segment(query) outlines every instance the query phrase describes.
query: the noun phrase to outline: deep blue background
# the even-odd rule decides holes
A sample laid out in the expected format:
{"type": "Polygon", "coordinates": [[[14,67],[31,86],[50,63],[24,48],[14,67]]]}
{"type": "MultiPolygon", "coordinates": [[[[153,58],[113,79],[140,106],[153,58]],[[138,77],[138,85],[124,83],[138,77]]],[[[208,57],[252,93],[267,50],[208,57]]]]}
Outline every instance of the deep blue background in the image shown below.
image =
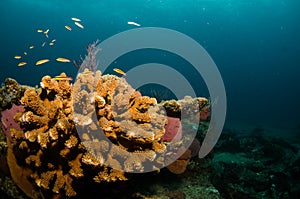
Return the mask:
{"type": "MultiPolygon", "coordinates": [[[[300,26],[299,22],[300,14],[300,0],[263,0],[259,1],[243,0],[171,0],[167,1],[161,0],[100,0],[74,1],[50,0],[0,0],[0,33],[0,79],[1,83],[7,77],[13,77],[23,84],[38,85],[41,77],[47,74],[53,76],[65,71],[70,76],[76,77],[76,69],[72,64],[58,63],[54,61],[36,67],[34,63],[39,59],[47,58],[53,60],[57,57],[67,57],[73,60],[78,60],[86,54],[85,47],[96,40],[103,40],[120,32],[136,27],[128,25],[126,21],[136,21],[144,27],[151,26],[169,28],[184,33],[199,42],[213,58],[219,69],[225,84],[228,100],[227,124],[240,124],[263,125],[273,128],[300,131],[300,100],[300,86],[299,82],[300,60],[300,26]],[[57,40],[55,45],[41,48],[41,44],[46,40],[44,35],[36,32],[37,28],[45,30],[50,28],[48,42],[55,38],[57,40]],[[29,53],[24,59],[29,63],[25,66],[17,67],[19,61],[12,58],[18,54],[22,54],[24,50],[29,53]],[[69,18],[76,17],[81,18],[84,29],[77,28],[69,18]],[[69,32],[64,28],[65,24],[72,26],[73,30],[69,32]],[[31,45],[36,47],[31,50],[27,49],[31,45]]],[[[158,51],[153,54],[142,56],[135,56],[129,55],[118,62],[124,69],[128,69],[144,62],[154,61],[163,63],[175,67],[182,67],[186,74],[190,74],[189,79],[195,82],[199,81],[184,63],[175,59],[171,55],[163,56],[158,51]]],[[[206,88],[199,88],[198,93],[207,95],[206,88]]]]}

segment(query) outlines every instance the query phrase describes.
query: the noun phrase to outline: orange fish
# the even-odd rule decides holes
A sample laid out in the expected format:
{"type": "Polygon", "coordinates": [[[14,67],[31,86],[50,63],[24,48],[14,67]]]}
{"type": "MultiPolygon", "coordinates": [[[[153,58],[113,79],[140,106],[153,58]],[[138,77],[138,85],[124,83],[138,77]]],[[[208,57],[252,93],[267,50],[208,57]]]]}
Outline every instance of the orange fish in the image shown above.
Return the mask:
{"type": "Polygon", "coordinates": [[[16,59],[21,59],[21,56],[17,55],[13,57],[16,59]]]}
{"type": "Polygon", "coordinates": [[[70,62],[70,60],[68,59],[59,57],[59,58],[56,59],[56,61],[61,62],[70,62]]]}
{"type": "Polygon", "coordinates": [[[58,81],[59,80],[72,81],[73,80],[72,77],[59,76],[55,76],[55,77],[51,79],[58,81]]]}
{"type": "Polygon", "coordinates": [[[43,31],[44,30],[38,29],[37,32],[42,33],[43,31]]]}
{"type": "Polygon", "coordinates": [[[66,25],[65,28],[70,31],[73,29],[69,26],[67,25],[66,25]]]}
{"type": "Polygon", "coordinates": [[[23,66],[27,64],[26,62],[21,62],[17,65],[19,66],[23,66]]]}
{"type": "Polygon", "coordinates": [[[120,69],[116,68],[113,69],[116,73],[126,76],[126,73],[120,69]]]}
{"type": "Polygon", "coordinates": [[[48,35],[49,29],[45,30],[47,31],[44,31],[45,36],[48,38],[49,36],[48,35]]]}
{"type": "Polygon", "coordinates": [[[38,61],[37,61],[35,65],[40,65],[46,63],[50,61],[49,59],[43,59],[38,61]]]}

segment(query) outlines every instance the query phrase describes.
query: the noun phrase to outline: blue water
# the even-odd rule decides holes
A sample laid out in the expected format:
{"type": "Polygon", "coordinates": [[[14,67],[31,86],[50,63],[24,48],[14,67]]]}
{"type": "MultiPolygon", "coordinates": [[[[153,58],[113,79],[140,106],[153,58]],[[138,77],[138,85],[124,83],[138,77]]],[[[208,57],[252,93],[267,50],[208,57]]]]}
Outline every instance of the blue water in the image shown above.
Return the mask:
{"type": "MultiPolygon", "coordinates": [[[[228,108],[226,123],[250,123],[254,125],[267,125],[275,128],[294,129],[299,131],[300,93],[299,75],[300,69],[300,28],[299,24],[300,12],[300,1],[294,0],[263,0],[259,1],[243,0],[171,0],[167,1],[161,0],[89,0],[83,1],[75,0],[71,1],[51,0],[0,0],[0,25],[1,29],[0,46],[0,79],[1,83],[7,77],[11,77],[23,84],[38,85],[42,76],[47,75],[55,76],[65,71],[71,77],[76,77],[76,69],[72,64],[58,63],[54,61],[38,66],[33,65],[37,60],[46,58],[52,60],[58,57],[66,57],[72,60],[80,60],[80,55],[84,57],[87,45],[99,39],[101,41],[123,31],[138,27],[126,24],[129,21],[136,21],[144,27],[160,27],[172,29],[183,33],[194,39],[206,49],[218,67],[226,87],[228,108]],[[29,54],[23,58],[28,64],[22,67],[17,66],[19,60],[14,59],[14,55],[21,55],[25,50],[29,54]],[[81,29],[72,24],[71,17],[80,18],[85,28],[81,29]],[[41,33],[37,33],[37,29],[49,29],[49,40],[41,33]],[[56,39],[55,45],[50,47],[47,43],[42,49],[41,45],[45,41],[50,41],[56,39]],[[72,26],[73,30],[69,31],[64,28],[65,24],[72,26]],[[35,45],[34,49],[28,50],[29,45],[35,45]]],[[[209,97],[203,81],[190,70],[187,63],[180,59],[174,58],[172,54],[157,52],[153,51],[147,56],[145,52],[135,55],[130,55],[116,63],[121,64],[113,66],[128,69],[140,64],[154,61],[172,66],[181,70],[195,86],[197,94],[209,97]]]]}

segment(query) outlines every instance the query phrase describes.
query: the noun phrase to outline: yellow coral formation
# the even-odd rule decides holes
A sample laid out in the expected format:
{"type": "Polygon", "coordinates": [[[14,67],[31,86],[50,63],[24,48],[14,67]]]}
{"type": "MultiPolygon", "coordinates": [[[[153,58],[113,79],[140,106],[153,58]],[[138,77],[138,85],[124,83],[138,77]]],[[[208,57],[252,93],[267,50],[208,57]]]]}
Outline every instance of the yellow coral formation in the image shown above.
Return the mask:
{"type": "Polygon", "coordinates": [[[49,185],[51,181],[52,181],[55,176],[55,172],[57,171],[52,170],[48,171],[47,171],[43,173],[39,176],[36,174],[34,174],[31,176],[35,178],[35,183],[38,185],[36,186],[42,187],[46,189],[49,189],[49,185]]]}
{"type": "Polygon", "coordinates": [[[95,156],[90,153],[85,153],[82,158],[81,160],[84,164],[89,165],[95,166],[95,167],[99,165],[99,164],[102,165],[100,161],[94,157],[95,156]]]}
{"type": "Polygon", "coordinates": [[[67,148],[71,148],[76,146],[78,142],[78,139],[73,135],[72,134],[68,140],[66,140],[65,145],[67,148]]]}
{"type": "Polygon", "coordinates": [[[151,122],[151,120],[148,109],[149,109],[149,107],[157,104],[157,103],[156,99],[148,97],[149,96],[143,96],[135,99],[133,104],[130,108],[130,112],[132,116],[132,119],[135,121],[149,123],[151,122]]]}
{"type": "MultiPolygon", "coordinates": [[[[120,78],[113,75],[95,76],[89,76],[91,82],[96,83],[93,88],[91,85],[87,86],[88,82],[82,77],[74,83],[74,103],[76,108],[74,116],[74,120],[78,128],[82,129],[82,139],[86,141],[85,144],[100,163],[104,162],[115,168],[122,169],[128,172],[132,170],[142,172],[144,171],[143,166],[131,168],[129,165],[133,164],[135,161],[137,165],[145,164],[150,160],[143,158],[136,159],[137,153],[132,154],[134,158],[124,160],[130,156],[124,152],[139,152],[150,151],[154,152],[158,150],[162,153],[166,147],[153,147],[152,143],[159,141],[164,132],[164,127],[166,120],[164,112],[157,105],[156,99],[143,96],[129,85],[124,78],[120,78]],[[101,131],[96,134],[94,132],[96,128],[94,120],[96,120],[105,136],[114,146],[110,146],[108,152],[95,146],[91,146],[90,142],[95,142],[104,141],[101,137],[101,131]],[[92,119],[94,114],[97,115],[97,118],[92,119]]],[[[153,162],[155,162],[155,158],[152,158],[153,162]]],[[[161,160],[159,164],[161,165],[161,160]]]]}
{"type": "MultiPolygon", "coordinates": [[[[79,178],[83,177],[83,172],[81,168],[81,157],[85,152],[79,144],[79,139],[75,129],[71,113],[73,112],[72,95],[72,87],[68,81],[61,80],[57,81],[48,76],[42,78],[41,88],[37,89],[30,88],[26,90],[21,100],[22,105],[27,109],[24,113],[15,115],[15,120],[23,127],[25,136],[20,136],[20,133],[14,132],[12,134],[15,145],[19,146],[20,154],[26,155],[17,157],[22,167],[31,167],[34,173],[30,176],[34,181],[36,186],[40,187],[48,193],[48,190],[52,190],[53,196],[58,193],[62,196],[64,195],[68,197],[77,195],[72,187],[73,178],[79,178]],[[67,169],[67,173],[63,172],[67,169]]],[[[60,76],[66,76],[64,73],[60,76]]]]}
{"type": "Polygon", "coordinates": [[[25,162],[29,165],[32,163],[34,163],[35,168],[36,167],[40,167],[41,165],[41,159],[40,159],[43,153],[41,150],[39,150],[36,155],[29,155],[25,160],[25,162]]]}
{"type": "MultiPolygon", "coordinates": [[[[168,146],[160,141],[165,131],[166,118],[165,107],[170,107],[179,112],[185,108],[190,113],[195,113],[195,105],[199,106],[194,99],[188,99],[190,103],[180,102],[175,102],[158,105],[155,99],[143,96],[129,85],[125,79],[112,75],[101,75],[100,71],[94,72],[86,70],[79,75],[73,86],[66,80],[56,80],[48,76],[42,77],[41,88],[27,88],[21,101],[26,111],[16,114],[15,120],[23,127],[23,131],[12,131],[13,145],[12,149],[16,155],[16,161],[19,167],[24,169],[31,168],[31,174],[27,176],[40,188],[41,193],[64,198],[76,196],[80,190],[82,181],[92,184],[97,183],[127,180],[126,172],[144,172],[156,170],[165,166],[168,162],[164,156],[168,146]]],[[[187,165],[189,158],[180,160],[180,165],[187,165]]],[[[67,76],[63,72],[60,76],[67,76]]],[[[176,169],[180,168],[177,163],[176,169]]]]}
{"type": "Polygon", "coordinates": [[[71,169],[69,172],[72,176],[77,177],[75,178],[83,177],[83,169],[81,167],[81,163],[80,161],[82,157],[82,154],[79,154],[76,158],[75,160],[69,162],[69,167],[70,165],[71,169]]]}
{"type": "Polygon", "coordinates": [[[93,179],[96,180],[94,181],[99,183],[103,181],[110,182],[114,182],[118,180],[127,180],[127,178],[122,175],[122,172],[114,169],[109,170],[106,168],[104,168],[104,170],[99,172],[98,175],[93,178],[93,179]]]}

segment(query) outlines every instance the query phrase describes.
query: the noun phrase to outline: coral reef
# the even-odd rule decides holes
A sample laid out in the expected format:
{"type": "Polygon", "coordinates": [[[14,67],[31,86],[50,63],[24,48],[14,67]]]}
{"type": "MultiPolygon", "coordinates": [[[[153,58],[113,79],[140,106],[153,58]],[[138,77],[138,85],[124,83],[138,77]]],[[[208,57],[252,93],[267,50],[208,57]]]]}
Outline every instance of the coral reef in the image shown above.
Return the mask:
{"type": "MultiPolygon", "coordinates": [[[[20,98],[19,102],[23,109],[14,112],[14,119],[18,124],[20,128],[8,128],[12,140],[8,142],[7,159],[11,175],[13,179],[26,195],[32,198],[39,197],[79,197],[86,187],[83,182],[93,186],[109,182],[126,181],[131,176],[127,173],[140,173],[159,170],[176,160],[169,168],[172,173],[179,174],[185,171],[191,157],[191,151],[186,147],[182,147],[183,143],[192,141],[191,136],[179,136],[175,139],[161,139],[165,135],[165,129],[167,122],[166,112],[172,113],[172,111],[157,103],[155,99],[142,95],[128,84],[124,78],[120,78],[113,75],[101,75],[100,71],[92,72],[87,69],[78,75],[77,80],[71,85],[65,73],[60,74],[60,80],[46,76],[41,79],[40,88],[27,87],[20,98]]],[[[188,111],[187,115],[197,117],[198,99],[187,98],[179,103],[177,108],[181,113],[188,111]]],[[[169,119],[169,125],[173,125],[173,121],[182,128],[180,118],[169,119]]]]}
{"type": "MultiPolygon", "coordinates": [[[[48,76],[44,76],[41,82],[41,88],[37,89],[32,88],[25,91],[24,95],[21,99],[21,103],[25,109],[23,113],[16,113],[15,120],[19,123],[23,130],[19,131],[15,129],[11,130],[13,141],[12,152],[7,157],[13,156],[16,160],[17,165],[23,169],[30,169],[26,176],[43,192],[48,193],[50,189],[53,195],[64,197],[71,197],[78,194],[73,188],[78,186],[83,178],[87,178],[91,181],[97,182],[106,181],[126,180],[124,173],[115,171],[106,167],[99,161],[91,156],[85,146],[81,143],[76,130],[72,113],[73,106],[72,101],[72,88],[68,80],[61,80],[57,81],[48,76]],[[85,176],[85,170],[90,171],[85,176]]],[[[20,173],[19,169],[10,166],[10,170],[15,181],[17,181],[16,173],[20,173]]],[[[33,188],[25,187],[21,188],[25,193],[33,188]]],[[[63,72],[60,77],[67,77],[63,72]]]]}
{"type": "Polygon", "coordinates": [[[163,167],[163,159],[156,157],[156,152],[161,153],[166,149],[165,145],[158,142],[164,133],[165,118],[163,113],[157,105],[156,99],[143,96],[132,88],[124,79],[111,75],[100,76],[100,72],[96,73],[94,77],[90,71],[85,71],[81,74],[88,74],[86,75],[79,75],[77,80],[74,84],[74,103],[76,108],[74,118],[79,136],[80,135],[84,145],[91,151],[95,158],[99,161],[116,169],[128,172],[143,172],[147,170],[153,170],[163,167]],[[102,143],[103,148],[98,146],[98,142],[102,143]],[[150,164],[152,168],[145,168],[150,164]]]}
{"type": "Polygon", "coordinates": [[[262,127],[254,128],[252,133],[240,135],[225,130],[213,152],[203,159],[198,159],[197,155],[207,129],[210,112],[210,105],[208,99],[186,97],[179,101],[171,100],[157,103],[155,99],[142,95],[128,85],[125,79],[110,75],[103,75],[98,71],[94,72],[86,70],[79,74],[77,79],[72,86],[65,74],[61,74],[61,80],[56,80],[47,75],[42,79],[40,89],[18,85],[15,80],[9,79],[1,91],[1,97],[6,96],[0,106],[2,111],[2,124],[6,125],[5,131],[10,134],[12,139],[8,139],[0,131],[0,196],[4,198],[89,198],[88,196],[107,198],[248,198],[299,198],[300,189],[299,180],[300,172],[299,143],[290,144],[279,138],[264,135],[265,131],[262,127]],[[8,112],[21,104],[25,109],[13,112],[8,112]],[[10,125],[13,116],[19,127],[10,125]],[[160,172],[142,173],[150,170],[160,170],[160,172]],[[129,172],[141,173],[136,175],[129,172]]]}
{"type": "Polygon", "coordinates": [[[3,150],[7,158],[7,164],[0,167],[3,171],[9,167],[10,175],[18,186],[28,197],[35,198],[39,197],[54,198],[81,197],[86,190],[88,185],[92,187],[101,184],[128,180],[128,173],[142,173],[152,171],[157,171],[166,166],[175,174],[183,173],[186,169],[190,159],[195,152],[189,147],[198,131],[186,125],[182,125],[183,121],[187,120],[198,125],[199,119],[204,120],[208,118],[210,113],[207,99],[187,97],[179,101],[168,101],[158,104],[155,98],[144,96],[129,85],[124,78],[120,78],[112,75],[101,75],[101,71],[95,71],[96,67],[97,41],[87,48],[88,54],[82,64],[75,64],[81,71],[73,85],[69,81],[65,73],[61,74],[59,79],[48,76],[43,77],[39,89],[20,85],[14,80],[8,77],[0,90],[0,110],[2,114],[1,122],[7,138],[7,145],[3,144],[3,150]]]}
{"type": "Polygon", "coordinates": [[[13,104],[17,105],[21,105],[20,104],[21,95],[22,97],[25,90],[26,90],[27,86],[20,86],[17,81],[11,78],[7,78],[0,89],[0,111],[11,108],[11,107],[13,104]]]}
{"type": "MultiPolygon", "coordinates": [[[[43,77],[40,83],[40,87],[31,87],[19,85],[15,80],[7,77],[0,91],[0,111],[2,112],[1,123],[7,138],[1,140],[1,160],[7,158],[1,164],[1,183],[4,187],[8,185],[17,189],[4,190],[7,197],[14,196],[10,192],[18,193],[21,189],[27,196],[20,194],[20,198],[84,198],[89,194],[101,191],[101,196],[113,194],[105,188],[110,187],[120,188],[128,185],[121,184],[136,176],[131,173],[146,173],[152,171],[158,171],[167,166],[170,175],[183,174],[186,170],[196,147],[189,147],[199,129],[181,123],[187,121],[199,127],[199,119],[204,120],[209,118],[208,100],[204,98],[194,98],[188,97],[179,101],[168,101],[158,104],[156,99],[142,95],[128,84],[125,79],[112,75],[102,75],[100,71],[96,71],[96,55],[99,50],[96,42],[87,47],[88,54],[85,60],[80,64],[75,64],[80,71],[74,84],[69,83],[70,79],[63,73],[59,74],[59,78],[43,77]],[[10,176],[18,187],[10,185],[12,181],[5,179],[10,176]]],[[[170,197],[177,195],[185,198],[184,193],[169,192],[170,197]]]]}
{"type": "Polygon", "coordinates": [[[189,96],[185,96],[184,99],[178,100],[179,101],[174,100],[170,100],[161,102],[162,106],[166,109],[167,113],[168,116],[173,117],[184,119],[187,119],[193,121],[200,121],[198,120],[204,121],[208,120],[210,115],[210,104],[208,100],[208,99],[202,97],[194,98],[193,98],[189,96]]]}

